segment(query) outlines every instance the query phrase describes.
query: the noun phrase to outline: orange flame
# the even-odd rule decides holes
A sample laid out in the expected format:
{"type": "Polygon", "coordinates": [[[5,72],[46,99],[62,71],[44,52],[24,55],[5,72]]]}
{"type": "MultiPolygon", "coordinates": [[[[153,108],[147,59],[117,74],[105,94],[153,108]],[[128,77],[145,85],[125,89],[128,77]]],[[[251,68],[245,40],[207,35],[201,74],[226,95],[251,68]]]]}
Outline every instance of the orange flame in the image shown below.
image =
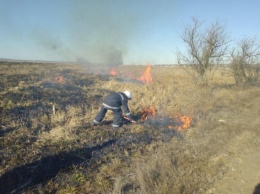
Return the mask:
{"type": "Polygon", "coordinates": [[[145,71],[142,76],[138,77],[138,78],[133,76],[132,72],[128,72],[126,73],[120,72],[122,71],[117,72],[114,68],[109,71],[109,74],[113,76],[125,76],[130,78],[133,79],[140,81],[144,83],[150,83],[152,82],[151,69],[151,65],[148,65],[145,70],[145,71]]]}
{"type": "Polygon", "coordinates": [[[110,75],[115,76],[117,75],[117,71],[116,73],[115,69],[111,69],[110,71],[110,75]]]}
{"type": "Polygon", "coordinates": [[[144,73],[141,77],[140,77],[136,79],[145,83],[151,83],[152,81],[152,77],[150,71],[151,73],[151,65],[148,65],[146,68],[145,72],[144,73]]]}
{"type": "MultiPolygon", "coordinates": [[[[165,122],[170,122],[171,124],[167,126],[169,130],[170,129],[175,129],[180,131],[186,129],[190,127],[192,122],[192,117],[187,115],[183,115],[185,116],[179,114],[175,114],[175,116],[171,117],[167,117],[170,119],[165,122]]],[[[157,112],[156,108],[149,106],[151,107],[146,108],[140,112],[140,121],[143,122],[147,121],[148,120],[152,118],[150,117],[154,117],[152,119],[158,120],[160,122],[164,122],[163,119],[164,121],[163,117],[159,117],[157,116],[157,112]]]]}
{"type": "MultiPolygon", "coordinates": [[[[177,115],[179,116],[175,116],[175,120],[180,124],[177,126],[176,125],[176,129],[180,131],[184,129],[186,129],[190,127],[191,125],[192,119],[191,117],[186,115],[185,116],[177,115]]],[[[174,128],[174,126],[168,126],[169,130],[170,129],[174,128]]]]}
{"type": "Polygon", "coordinates": [[[55,79],[56,82],[59,83],[63,83],[64,81],[64,80],[63,76],[57,76],[55,79]]]}
{"type": "Polygon", "coordinates": [[[192,118],[189,116],[183,116],[182,115],[181,120],[183,123],[183,125],[179,127],[178,126],[178,130],[180,130],[188,128],[191,126],[192,118]]]}
{"type": "Polygon", "coordinates": [[[140,121],[142,122],[150,118],[151,116],[155,116],[157,112],[157,110],[153,107],[150,107],[146,108],[140,112],[141,116],[140,121]]]}

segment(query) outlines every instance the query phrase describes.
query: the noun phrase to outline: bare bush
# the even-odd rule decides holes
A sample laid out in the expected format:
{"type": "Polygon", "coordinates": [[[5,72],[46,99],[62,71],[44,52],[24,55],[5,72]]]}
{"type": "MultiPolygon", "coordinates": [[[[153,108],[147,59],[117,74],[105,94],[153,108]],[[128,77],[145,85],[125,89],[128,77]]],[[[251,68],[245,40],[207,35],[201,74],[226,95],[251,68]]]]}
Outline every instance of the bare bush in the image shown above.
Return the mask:
{"type": "Polygon", "coordinates": [[[227,55],[227,51],[229,40],[228,36],[225,31],[225,27],[218,22],[218,21],[214,23],[209,27],[205,29],[202,28],[202,22],[197,19],[192,18],[192,25],[187,25],[184,30],[184,33],[180,36],[185,45],[185,53],[178,50],[177,55],[178,64],[182,66],[192,77],[197,83],[202,84],[207,84],[212,78],[217,67],[224,62],[224,60],[227,55]]]}
{"type": "Polygon", "coordinates": [[[234,78],[237,85],[242,85],[246,84],[250,85],[254,85],[259,81],[260,75],[260,63],[259,59],[260,53],[260,44],[258,43],[256,38],[251,38],[247,37],[239,41],[233,49],[231,53],[231,60],[230,67],[231,67],[234,78]]]}

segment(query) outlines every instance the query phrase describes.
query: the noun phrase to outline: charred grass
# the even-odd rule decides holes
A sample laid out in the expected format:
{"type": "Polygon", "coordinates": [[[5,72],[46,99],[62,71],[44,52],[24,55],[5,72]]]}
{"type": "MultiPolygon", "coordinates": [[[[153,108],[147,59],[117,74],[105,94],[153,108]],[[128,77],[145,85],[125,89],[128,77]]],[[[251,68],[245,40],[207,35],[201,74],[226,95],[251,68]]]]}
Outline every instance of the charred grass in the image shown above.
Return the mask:
{"type": "Polygon", "coordinates": [[[220,70],[213,81],[210,87],[197,87],[181,68],[175,67],[152,67],[152,83],[145,84],[126,76],[129,72],[136,77],[140,76],[146,67],[140,66],[133,67],[125,66],[115,68],[125,76],[113,76],[91,73],[90,68],[86,66],[66,64],[45,64],[8,63],[1,64],[0,103],[0,166],[0,193],[150,193],[210,193],[210,187],[228,171],[241,153],[255,149],[259,143],[260,130],[258,117],[260,113],[259,88],[238,88],[234,86],[234,81],[224,70],[220,70]],[[192,117],[192,124],[190,128],[182,131],[170,129],[165,125],[157,125],[153,122],[132,124],[126,123],[118,130],[113,130],[110,124],[113,116],[109,113],[101,126],[92,126],[91,122],[99,110],[104,95],[111,91],[122,91],[126,89],[133,91],[133,99],[129,104],[133,114],[138,120],[140,111],[148,107],[155,107],[160,118],[172,116],[176,114],[188,115],[192,117]],[[62,80],[56,78],[62,75],[62,80]]]}

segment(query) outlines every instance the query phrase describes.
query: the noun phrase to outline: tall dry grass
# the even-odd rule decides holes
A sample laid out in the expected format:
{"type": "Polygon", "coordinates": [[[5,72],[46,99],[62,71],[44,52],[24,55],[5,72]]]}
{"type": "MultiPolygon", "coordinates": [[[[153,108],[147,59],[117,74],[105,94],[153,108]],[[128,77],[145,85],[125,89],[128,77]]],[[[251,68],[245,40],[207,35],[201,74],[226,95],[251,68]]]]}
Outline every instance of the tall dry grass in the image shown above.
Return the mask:
{"type": "MultiPolygon", "coordinates": [[[[182,68],[174,67],[152,67],[152,72],[151,72],[153,81],[149,84],[144,84],[132,82],[120,82],[115,79],[95,86],[110,91],[119,91],[130,90],[133,94],[133,98],[129,104],[133,113],[137,113],[138,112],[146,107],[153,106],[158,110],[158,114],[170,116],[176,113],[188,114],[195,116],[200,112],[206,112],[212,108],[212,99],[218,98],[217,96],[219,92],[223,92],[228,89],[228,85],[233,83],[232,77],[227,77],[221,74],[221,71],[215,80],[214,86],[212,87],[204,88],[205,87],[200,87],[194,84],[191,79],[187,74],[182,68]],[[217,90],[213,88],[214,87],[219,87],[217,90]]],[[[126,72],[128,67],[121,67],[121,71],[125,70],[126,72]]],[[[145,67],[143,69],[139,69],[139,74],[144,71],[145,67]]],[[[138,77],[138,74],[135,76],[138,77]]]]}
{"type": "MultiPolygon", "coordinates": [[[[100,162],[100,166],[96,169],[92,169],[96,174],[88,174],[89,170],[81,166],[75,166],[67,172],[60,172],[57,179],[50,180],[44,185],[39,186],[37,192],[56,191],[60,193],[171,193],[207,193],[209,188],[231,168],[231,164],[236,161],[238,151],[245,147],[253,150],[254,146],[259,144],[259,140],[252,138],[260,134],[258,117],[260,113],[259,88],[239,88],[234,86],[234,81],[226,69],[217,71],[211,85],[207,87],[197,87],[184,70],[178,67],[153,67],[151,71],[153,81],[149,84],[144,84],[125,77],[118,78],[100,79],[95,75],[91,76],[77,73],[83,72],[82,67],[67,68],[77,72],[67,73],[68,81],[76,89],[81,89],[79,95],[85,95],[87,103],[70,104],[69,100],[64,108],[60,108],[55,114],[36,114],[20,121],[7,117],[3,119],[4,124],[9,123],[15,130],[7,133],[1,139],[1,145],[6,155],[2,162],[1,174],[17,166],[21,166],[46,156],[58,154],[58,152],[76,150],[86,146],[102,144],[106,138],[124,137],[124,134],[131,135],[142,133],[146,128],[141,125],[135,124],[113,132],[109,131],[108,126],[95,130],[89,125],[99,110],[102,102],[102,98],[111,91],[118,91],[131,90],[134,98],[129,102],[129,107],[134,115],[138,113],[145,108],[152,106],[158,110],[158,115],[171,117],[175,114],[189,115],[193,119],[191,128],[180,132],[181,138],[177,137],[168,142],[157,141],[136,149],[134,153],[130,153],[127,149],[122,148],[123,156],[115,155],[111,152],[105,156],[106,161],[100,162]],[[69,78],[86,80],[91,78],[95,83],[80,87],[74,85],[69,78]]],[[[6,95],[10,92],[20,99],[18,104],[12,99],[3,99],[0,104],[4,111],[12,110],[18,107],[32,107],[38,103],[38,99],[25,98],[20,93],[24,87],[28,88],[33,85],[39,87],[32,78],[30,83],[20,84],[16,90],[9,85],[1,94],[6,95]]],[[[132,72],[132,76],[139,77],[145,71],[145,67],[140,66],[136,67],[122,66],[116,70],[124,72],[132,72]]],[[[53,77],[65,71],[64,67],[56,66],[54,72],[43,79],[49,81],[53,80],[53,77]]],[[[51,108],[48,104],[51,99],[47,97],[42,99],[47,109],[51,108]]],[[[111,120],[113,116],[109,112],[105,119],[111,120]]],[[[9,68],[5,71],[11,74],[15,72],[9,68]]],[[[29,89],[27,97],[33,94],[29,89]]],[[[28,73],[30,69],[25,69],[24,73],[28,73]]],[[[42,71],[36,68],[37,74],[42,71]]],[[[157,131],[162,130],[159,126],[157,131]]]]}
{"type": "Polygon", "coordinates": [[[126,89],[133,91],[133,99],[130,103],[131,110],[135,113],[148,106],[152,106],[158,109],[158,114],[170,116],[176,113],[191,115],[193,119],[193,124],[192,128],[182,132],[184,139],[174,139],[169,143],[157,144],[154,149],[149,149],[148,154],[140,159],[133,160],[131,167],[133,173],[117,176],[115,179],[114,189],[112,193],[152,193],[156,194],[161,193],[206,193],[210,187],[219,179],[223,176],[237,156],[235,153],[242,147],[237,144],[245,145],[247,141],[260,131],[255,130],[257,124],[249,125],[250,131],[245,132],[240,121],[244,116],[236,113],[240,110],[245,114],[249,111],[252,117],[256,119],[255,111],[259,114],[259,109],[252,110],[252,106],[258,101],[250,102],[251,95],[255,99],[255,95],[259,93],[259,89],[255,88],[242,89],[233,86],[234,82],[233,78],[229,76],[227,69],[217,71],[215,77],[212,81],[211,85],[207,87],[200,87],[196,86],[183,70],[179,68],[152,67],[152,71],[153,83],[144,85],[142,84],[119,82],[115,80],[109,81],[99,86],[107,90],[111,90],[122,91],[126,89]],[[254,94],[247,95],[248,91],[254,94]],[[231,114],[234,120],[230,119],[231,114]]]}

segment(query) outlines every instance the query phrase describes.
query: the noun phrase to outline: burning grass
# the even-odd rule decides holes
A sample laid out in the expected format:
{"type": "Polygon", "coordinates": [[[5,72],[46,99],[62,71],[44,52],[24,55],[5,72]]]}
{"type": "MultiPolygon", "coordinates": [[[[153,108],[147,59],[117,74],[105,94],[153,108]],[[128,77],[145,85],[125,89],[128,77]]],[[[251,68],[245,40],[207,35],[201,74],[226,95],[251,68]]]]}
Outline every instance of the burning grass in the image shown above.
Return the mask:
{"type": "Polygon", "coordinates": [[[145,70],[142,75],[139,75],[140,73],[126,71],[120,70],[117,71],[115,68],[112,68],[109,72],[110,75],[113,76],[121,78],[120,80],[122,80],[128,82],[134,82],[139,81],[140,83],[147,84],[152,83],[151,69],[151,65],[147,65],[145,69],[145,70]]]}
{"type": "Polygon", "coordinates": [[[173,129],[178,130],[180,131],[188,128],[191,127],[192,120],[191,116],[186,115],[174,114],[176,115],[172,117],[160,116],[157,113],[157,109],[153,107],[149,107],[140,111],[140,113],[138,113],[140,122],[138,123],[143,123],[152,125],[156,125],[162,127],[168,126],[168,129],[173,129]]]}
{"type": "MultiPolygon", "coordinates": [[[[260,112],[255,103],[260,102],[258,98],[259,89],[249,89],[241,91],[231,85],[234,81],[220,73],[213,83],[213,87],[207,88],[197,88],[179,67],[121,66],[117,67],[106,74],[96,74],[88,72],[88,67],[56,64],[49,65],[25,64],[3,65],[0,72],[4,77],[1,82],[0,111],[0,151],[1,155],[0,162],[0,187],[1,193],[19,192],[26,193],[54,192],[65,193],[206,193],[207,189],[228,170],[230,164],[229,153],[235,150],[232,144],[236,145],[236,149],[240,148],[238,141],[245,131],[243,118],[247,123],[252,120],[250,129],[246,129],[248,140],[255,135],[260,134],[256,117],[260,112]],[[112,114],[108,114],[101,126],[94,126],[90,124],[100,107],[103,96],[114,90],[120,91],[131,90],[134,98],[128,103],[138,123],[132,124],[125,120],[123,127],[116,131],[111,129],[112,114]],[[255,113],[250,117],[245,115],[255,113]],[[220,118],[226,122],[219,122],[220,118]],[[247,97],[246,93],[252,94],[247,97]]],[[[249,141],[252,147],[255,141],[249,141]]]]}

